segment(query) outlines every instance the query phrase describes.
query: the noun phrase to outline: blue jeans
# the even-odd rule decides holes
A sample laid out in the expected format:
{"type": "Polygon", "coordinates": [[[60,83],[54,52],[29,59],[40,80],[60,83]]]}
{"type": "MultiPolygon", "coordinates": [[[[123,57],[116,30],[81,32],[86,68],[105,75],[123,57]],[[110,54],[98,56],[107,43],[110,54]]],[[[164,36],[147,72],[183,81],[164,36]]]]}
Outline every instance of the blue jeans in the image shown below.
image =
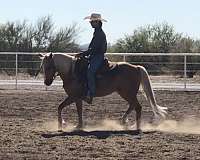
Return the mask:
{"type": "Polygon", "coordinates": [[[96,73],[99,68],[100,68],[103,63],[104,59],[104,55],[100,54],[98,54],[94,56],[90,59],[90,63],[88,67],[87,74],[88,87],[88,91],[87,95],[94,96],[95,96],[96,92],[96,82],[95,84],[96,77],[96,73]]]}

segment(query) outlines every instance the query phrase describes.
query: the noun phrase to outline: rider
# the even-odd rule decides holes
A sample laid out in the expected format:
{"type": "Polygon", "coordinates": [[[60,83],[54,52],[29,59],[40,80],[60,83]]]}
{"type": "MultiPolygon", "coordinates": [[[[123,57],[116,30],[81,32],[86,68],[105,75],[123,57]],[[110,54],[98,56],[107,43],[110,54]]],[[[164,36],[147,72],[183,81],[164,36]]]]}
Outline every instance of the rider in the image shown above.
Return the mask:
{"type": "Polygon", "coordinates": [[[83,19],[89,19],[90,25],[91,23],[92,28],[94,28],[94,32],[93,37],[91,41],[87,50],[76,55],[76,57],[83,56],[89,56],[89,64],[87,73],[88,89],[85,99],[88,103],[92,103],[92,100],[95,95],[96,91],[95,76],[97,71],[100,67],[102,64],[104,60],[104,54],[106,53],[107,47],[107,43],[106,36],[103,30],[102,29],[102,22],[107,22],[106,20],[101,18],[101,14],[96,13],[92,13],[91,16],[88,16],[83,19]]]}

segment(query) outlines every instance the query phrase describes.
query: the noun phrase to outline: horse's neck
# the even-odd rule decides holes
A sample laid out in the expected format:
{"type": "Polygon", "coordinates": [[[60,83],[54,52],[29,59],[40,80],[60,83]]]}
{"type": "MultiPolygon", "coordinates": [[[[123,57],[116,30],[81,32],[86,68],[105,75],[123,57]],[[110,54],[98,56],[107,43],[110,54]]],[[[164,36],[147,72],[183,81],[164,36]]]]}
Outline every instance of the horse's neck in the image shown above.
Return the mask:
{"type": "Polygon", "coordinates": [[[73,65],[73,61],[74,61],[72,56],[65,55],[61,54],[55,54],[54,56],[54,60],[57,71],[58,72],[60,76],[63,81],[67,81],[66,80],[71,78],[71,72],[73,65]]]}

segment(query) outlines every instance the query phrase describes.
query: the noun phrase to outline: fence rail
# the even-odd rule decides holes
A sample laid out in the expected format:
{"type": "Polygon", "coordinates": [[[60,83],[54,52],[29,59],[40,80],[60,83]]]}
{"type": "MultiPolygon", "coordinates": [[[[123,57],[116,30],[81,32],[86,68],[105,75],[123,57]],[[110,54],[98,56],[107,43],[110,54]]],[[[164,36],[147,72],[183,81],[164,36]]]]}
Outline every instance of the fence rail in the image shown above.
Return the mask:
{"type": "MultiPolygon", "coordinates": [[[[186,67],[189,65],[199,65],[200,67],[200,63],[196,62],[188,62],[187,58],[189,57],[200,56],[200,53],[107,53],[106,55],[109,57],[122,57],[121,61],[128,62],[136,64],[142,64],[146,63],[153,64],[166,65],[164,66],[171,65],[183,65],[182,69],[177,69],[177,71],[181,71],[183,72],[183,76],[180,82],[176,82],[178,86],[182,86],[184,90],[186,90],[192,85],[193,87],[195,83],[198,87],[200,85],[198,81],[191,84],[189,83],[191,83],[189,79],[187,79],[187,73],[191,71],[186,67]],[[155,62],[138,62],[140,61],[135,62],[129,61],[130,57],[139,57],[137,56],[143,57],[145,60],[145,57],[167,57],[165,56],[172,57],[177,56],[179,60],[180,59],[183,58],[182,62],[155,62]]],[[[10,82],[7,78],[7,83],[4,82],[6,81],[0,81],[0,85],[1,83],[10,84],[15,84],[15,89],[18,89],[19,84],[20,85],[26,85],[25,81],[21,80],[19,74],[19,70],[22,69],[27,69],[29,68],[22,67],[21,68],[19,64],[23,62],[24,63],[40,63],[40,61],[36,60],[37,61],[27,60],[21,60],[20,61],[19,56],[23,55],[30,56],[36,56],[40,53],[17,52],[0,52],[0,56],[3,55],[13,55],[14,59],[10,60],[0,60],[0,63],[15,63],[15,67],[10,67],[9,69],[10,69],[14,70],[15,74],[14,79],[10,80],[10,82]]],[[[43,83],[38,83],[38,79],[37,81],[33,79],[29,80],[27,78],[27,84],[34,83],[38,85],[43,83]]],[[[161,88],[165,88],[162,86],[166,86],[170,85],[169,80],[166,84],[166,82],[161,82],[163,83],[158,82],[157,84],[161,84],[161,88]]],[[[61,85],[61,84],[60,80],[56,81],[55,85],[61,85]]],[[[8,68],[4,67],[0,68],[2,70],[8,69],[8,68]]],[[[156,86],[156,82],[154,80],[153,82],[153,86],[156,86]]],[[[65,53],[68,54],[74,54],[72,53],[65,53]]],[[[175,82],[173,81],[172,80],[171,84],[175,82]]],[[[39,81],[42,82],[42,79],[39,81]]],[[[176,79],[176,78],[177,77],[173,78],[176,79]]]]}

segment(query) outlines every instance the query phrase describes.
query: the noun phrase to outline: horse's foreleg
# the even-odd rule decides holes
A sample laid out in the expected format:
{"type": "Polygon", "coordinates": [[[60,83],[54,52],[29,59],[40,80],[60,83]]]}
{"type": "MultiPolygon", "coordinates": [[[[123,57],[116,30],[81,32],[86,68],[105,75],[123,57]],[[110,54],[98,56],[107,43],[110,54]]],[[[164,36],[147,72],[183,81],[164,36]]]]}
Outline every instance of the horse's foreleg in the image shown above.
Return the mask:
{"type": "Polygon", "coordinates": [[[73,103],[73,99],[70,97],[68,97],[59,105],[58,110],[58,130],[61,130],[62,132],[62,117],[61,112],[62,114],[62,109],[68,105],[71,105],[69,104],[73,103]]]}
{"type": "Polygon", "coordinates": [[[76,100],[76,104],[78,116],[78,124],[76,128],[79,129],[81,129],[83,126],[82,111],[82,100],[78,100],[77,102],[76,100]]]}

